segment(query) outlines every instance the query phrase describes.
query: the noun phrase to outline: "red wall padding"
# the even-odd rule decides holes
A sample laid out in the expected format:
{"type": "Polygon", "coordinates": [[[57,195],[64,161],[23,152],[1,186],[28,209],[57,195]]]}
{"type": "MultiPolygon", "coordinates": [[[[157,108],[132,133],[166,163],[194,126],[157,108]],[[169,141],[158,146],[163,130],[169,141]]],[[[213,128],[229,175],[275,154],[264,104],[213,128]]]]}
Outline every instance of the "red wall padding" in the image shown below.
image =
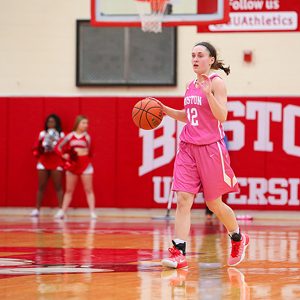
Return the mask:
{"type": "Polygon", "coordinates": [[[4,98],[3,98],[1,99],[0,100],[0,128],[2,128],[2,132],[0,136],[0,162],[1,160],[0,169],[0,206],[4,206],[6,205],[7,193],[7,183],[8,163],[8,159],[7,155],[8,153],[7,149],[8,145],[8,134],[7,136],[8,130],[8,99],[4,98]]]}
{"type": "MultiPolygon", "coordinates": [[[[115,136],[117,132],[116,123],[117,100],[113,98],[104,99],[94,98],[39,98],[0,98],[0,124],[3,131],[1,135],[0,152],[1,161],[0,176],[0,206],[33,206],[35,203],[35,196],[37,185],[37,175],[35,169],[36,161],[31,152],[34,141],[38,138],[39,131],[43,129],[45,119],[48,114],[55,113],[61,117],[65,134],[72,129],[75,117],[79,114],[84,114],[88,116],[91,124],[90,131],[95,147],[94,164],[97,170],[94,177],[97,197],[97,203],[103,207],[110,207],[116,205],[115,196],[116,143],[115,136]],[[109,167],[103,167],[101,161],[104,160],[109,167]]],[[[44,202],[44,206],[56,206],[57,201],[50,180],[44,202]]],[[[86,206],[85,197],[80,184],[75,193],[74,199],[72,203],[73,206],[86,206]]]]}
{"type": "MultiPolygon", "coordinates": [[[[56,113],[61,117],[65,134],[71,131],[75,117],[79,114],[86,114],[90,121],[90,132],[95,149],[93,163],[95,168],[94,183],[97,207],[135,207],[139,208],[166,207],[165,203],[154,202],[154,186],[153,181],[155,176],[164,178],[172,176],[174,159],[160,167],[156,168],[141,176],[137,174],[142,162],[143,138],[139,136],[139,131],[131,120],[131,110],[138,98],[96,97],[61,97],[57,98],[43,97],[19,98],[0,98],[0,124],[2,131],[0,138],[0,155],[1,159],[0,174],[0,206],[34,206],[37,183],[36,161],[31,152],[32,147],[39,133],[43,128],[46,116],[51,113],[56,113]]],[[[258,134],[258,120],[249,120],[246,116],[236,117],[230,112],[229,116],[231,120],[239,120],[245,125],[245,144],[242,150],[231,152],[232,165],[238,177],[253,178],[283,178],[287,180],[294,178],[299,179],[300,154],[288,154],[284,151],[282,138],[283,130],[283,119],[279,122],[270,122],[270,138],[275,146],[273,152],[256,151],[253,146],[258,134]]],[[[247,103],[253,101],[279,103],[282,108],[282,114],[285,107],[290,104],[300,107],[300,98],[287,98],[283,99],[275,98],[254,98],[250,99],[242,97],[229,99],[241,103],[247,109],[247,103]]],[[[275,205],[259,203],[255,205],[235,205],[240,208],[262,209],[264,206],[271,209],[300,209],[300,203],[298,206],[285,204],[275,205]]],[[[87,207],[85,196],[79,184],[76,191],[72,206],[79,207],[87,207]]],[[[57,201],[51,183],[49,183],[43,206],[57,206],[57,201]]],[[[165,103],[173,107],[182,108],[182,98],[165,98],[165,103]]],[[[295,125],[296,144],[300,147],[300,118],[296,117],[295,125]]],[[[286,189],[290,198],[291,192],[291,187],[276,187],[280,189],[286,189]]],[[[163,128],[155,132],[155,137],[163,134],[163,128]]],[[[156,157],[162,155],[162,147],[155,152],[156,157]]],[[[241,189],[245,196],[248,192],[248,186],[241,189]]],[[[163,185],[160,192],[163,196],[163,185]]],[[[230,140],[231,133],[227,132],[230,140]]],[[[299,197],[300,185],[297,192],[299,197]]],[[[269,197],[268,191],[264,196],[269,197]]]]}

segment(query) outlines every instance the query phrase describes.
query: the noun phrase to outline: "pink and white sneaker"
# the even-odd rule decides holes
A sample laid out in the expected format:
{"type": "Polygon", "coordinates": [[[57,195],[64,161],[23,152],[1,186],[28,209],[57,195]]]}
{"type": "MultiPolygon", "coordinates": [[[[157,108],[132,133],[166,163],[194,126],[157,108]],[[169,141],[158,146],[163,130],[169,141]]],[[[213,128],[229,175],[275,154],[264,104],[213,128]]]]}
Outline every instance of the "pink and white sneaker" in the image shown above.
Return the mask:
{"type": "Polygon", "coordinates": [[[233,239],[231,239],[232,246],[231,253],[228,259],[228,266],[235,266],[242,262],[245,256],[245,251],[248,245],[250,240],[248,235],[243,233],[241,234],[242,238],[240,241],[236,241],[233,239]]]}
{"type": "Polygon", "coordinates": [[[170,255],[169,258],[166,258],[162,260],[162,266],[172,268],[178,269],[187,267],[188,266],[187,263],[186,258],[179,249],[178,249],[174,246],[171,248],[169,248],[170,255]]]}

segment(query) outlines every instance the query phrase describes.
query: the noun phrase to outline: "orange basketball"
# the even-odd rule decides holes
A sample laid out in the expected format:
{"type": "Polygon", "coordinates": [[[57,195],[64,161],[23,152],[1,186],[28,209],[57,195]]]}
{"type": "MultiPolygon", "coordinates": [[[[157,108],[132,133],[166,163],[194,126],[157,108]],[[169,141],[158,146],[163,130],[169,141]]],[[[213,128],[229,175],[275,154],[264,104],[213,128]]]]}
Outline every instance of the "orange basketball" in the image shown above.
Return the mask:
{"type": "Polygon", "coordinates": [[[163,118],[163,112],[160,105],[153,99],[149,98],[145,98],[136,103],[132,111],[132,118],[137,127],[147,130],[150,130],[155,128],[160,125],[161,122],[163,118]]]}

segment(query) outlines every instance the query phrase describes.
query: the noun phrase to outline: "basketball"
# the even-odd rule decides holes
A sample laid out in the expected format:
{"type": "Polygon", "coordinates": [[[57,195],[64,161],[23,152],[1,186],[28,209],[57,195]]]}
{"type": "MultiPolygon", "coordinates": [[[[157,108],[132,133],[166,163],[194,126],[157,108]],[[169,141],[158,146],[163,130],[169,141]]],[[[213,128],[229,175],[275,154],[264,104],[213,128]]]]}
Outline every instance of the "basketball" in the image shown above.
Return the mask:
{"type": "Polygon", "coordinates": [[[155,128],[159,126],[163,118],[163,112],[159,104],[153,99],[149,98],[145,98],[136,103],[132,111],[132,117],[133,121],[138,127],[146,130],[150,130],[155,128]]]}

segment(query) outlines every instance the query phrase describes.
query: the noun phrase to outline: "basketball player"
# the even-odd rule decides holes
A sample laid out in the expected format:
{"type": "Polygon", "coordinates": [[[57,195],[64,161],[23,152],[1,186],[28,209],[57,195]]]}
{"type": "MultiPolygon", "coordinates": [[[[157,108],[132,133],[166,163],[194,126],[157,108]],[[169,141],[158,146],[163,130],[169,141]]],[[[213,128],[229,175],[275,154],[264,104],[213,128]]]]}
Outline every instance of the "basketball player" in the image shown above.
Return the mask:
{"type": "Polygon", "coordinates": [[[46,186],[49,178],[51,177],[53,181],[57,196],[59,205],[61,207],[63,197],[62,180],[62,172],[63,170],[62,165],[62,161],[60,157],[54,150],[54,148],[58,142],[64,135],[61,128],[61,121],[59,117],[54,114],[50,114],[47,118],[45,122],[45,126],[44,130],[39,133],[38,139],[33,149],[33,154],[38,160],[36,168],[38,172],[38,187],[36,203],[36,207],[31,213],[31,217],[38,217],[40,213],[40,209],[46,186]]]}
{"type": "Polygon", "coordinates": [[[59,219],[63,218],[71,202],[73,193],[77,184],[79,178],[81,179],[86,195],[88,204],[90,209],[90,217],[95,220],[97,217],[94,211],[95,209],[95,198],[93,188],[93,174],[94,170],[91,161],[92,152],[91,149],[91,136],[87,133],[88,127],[88,120],[86,116],[78,115],[75,121],[73,131],[70,133],[57,145],[56,150],[65,161],[66,179],[66,189],[63,200],[62,208],[56,213],[55,218],[59,219]]]}
{"type": "Polygon", "coordinates": [[[228,75],[230,71],[229,67],[225,67],[223,63],[217,59],[216,49],[210,44],[206,42],[202,42],[195,45],[192,51],[192,67],[197,76],[189,85],[185,94],[183,110],[176,110],[164,105],[159,101],[165,114],[175,119],[186,123],[181,133],[179,150],[176,156],[174,168],[174,177],[173,190],[177,192],[177,205],[175,223],[175,236],[172,241],[173,247],[169,249],[170,257],[162,260],[162,266],[177,268],[187,267],[186,254],[186,243],[190,229],[191,208],[196,194],[203,190],[205,202],[207,206],[225,226],[231,239],[232,247],[228,262],[228,266],[234,266],[240,263],[245,255],[245,249],[249,242],[249,238],[247,234],[241,232],[232,209],[222,201],[222,195],[231,192],[239,192],[237,180],[231,167],[228,153],[224,141],[224,132],[221,123],[227,119],[227,94],[225,84],[221,77],[211,71],[221,69],[228,75]]]}

